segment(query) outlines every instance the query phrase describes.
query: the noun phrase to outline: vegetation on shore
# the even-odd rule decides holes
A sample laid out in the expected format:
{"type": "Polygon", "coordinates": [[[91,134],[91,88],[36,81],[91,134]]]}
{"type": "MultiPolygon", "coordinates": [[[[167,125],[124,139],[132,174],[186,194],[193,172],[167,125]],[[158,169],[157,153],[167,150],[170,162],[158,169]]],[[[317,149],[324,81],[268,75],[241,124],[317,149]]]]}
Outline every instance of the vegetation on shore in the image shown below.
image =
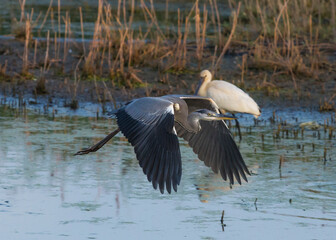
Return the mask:
{"type": "MultiPolygon", "coordinates": [[[[84,80],[91,80],[96,85],[100,81],[106,89],[127,88],[133,89],[140,87],[146,89],[146,94],[150,95],[153,88],[148,90],[153,82],[143,71],[151,72],[155,83],[171,86],[174,76],[191,75],[185,79],[179,76],[179,85],[192,91],[196,82],[200,69],[209,68],[216,76],[233,81],[241,87],[251,90],[263,90],[268,95],[275,97],[283,94],[281,87],[286,86],[299,96],[310,97],[309,92],[303,86],[321,83],[323,88],[329,88],[328,81],[334,81],[336,73],[335,53],[336,49],[336,7],[334,1],[309,0],[305,1],[297,0],[246,0],[240,1],[228,0],[224,6],[216,0],[196,1],[190,9],[177,9],[173,15],[168,9],[171,3],[167,0],[164,14],[156,9],[154,0],[119,0],[117,6],[113,8],[110,4],[102,0],[98,1],[97,16],[91,40],[86,39],[84,16],[85,12],[81,7],[76,10],[80,20],[80,38],[73,32],[70,12],[62,10],[61,0],[56,0],[57,6],[51,0],[48,10],[35,15],[34,9],[27,9],[25,0],[20,0],[21,14],[13,26],[13,35],[18,39],[22,39],[22,46],[18,52],[20,68],[10,68],[13,55],[1,48],[0,82],[23,82],[37,80],[35,94],[44,94],[48,92],[45,84],[49,77],[58,76],[72,80],[71,92],[73,101],[76,101],[78,85],[84,80]],[[225,59],[229,55],[234,62],[229,65],[225,59]],[[47,21],[52,22],[52,27],[45,31],[47,21]],[[221,14],[224,10],[229,10],[229,16],[221,14]]],[[[320,102],[320,110],[334,110],[335,94],[329,93],[320,102]]]]}

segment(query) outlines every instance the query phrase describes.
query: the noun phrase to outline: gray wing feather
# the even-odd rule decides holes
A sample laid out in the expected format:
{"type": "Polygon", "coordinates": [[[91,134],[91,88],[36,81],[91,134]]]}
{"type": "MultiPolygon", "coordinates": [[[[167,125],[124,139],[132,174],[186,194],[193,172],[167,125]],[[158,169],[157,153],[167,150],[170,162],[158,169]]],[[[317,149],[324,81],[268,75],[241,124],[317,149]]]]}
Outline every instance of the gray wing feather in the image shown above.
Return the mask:
{"type": "Polygon", "coordinates": [[[232,185],[234,182],[234,176],[239,184],[241,184],[241,177],[247,182],[246,174],[244,173],[250,174],[248,170],[237,146],[232,137],[230,132],[223,121],[200,121],[201,129],[198,133],[192,133],[185,130],[179,123],[175,123],[175,126],[178,136],[184,138],[198,155],[199,159],[201,160],[216,173],[220,172],[221,176],[225,180],[229,179],[232,185]]]}
{"type": "Polygon", "coordinates": [[[173,130],[174,126],[174,119],[172,103],[166,100],[159,98],[142,98],[133,101],[124,107],[118,110],[116,114],[118,125],[121,131],[133,146],[139,163],[147,177],[148,181],[151,181],[155,190],[159,184],[160,193],[163,193],[165,185],[168,192],[171,193],[171,185],[176,192],[179,185],[182,173],[181,158],[178,139],[173,130]]]}
{"type": "Polygon", "coordinates": [[[218,109],[219,109],[217,105],[211,98],[203,97],[195,95],[167,95],[163,97],[165,97],[169,99],[174,99],[178,98],[184,100],[187,104],[189,113],[193,112],[196,110],[202,109],[206,109],[219,113],[218,109]]]}
{"type": "MultiPolygon", "coordinates": [[[[205,165],[211,168],[215,173],[221,172],[220,173],[225,182],[229,178],[231,184],[234,184],[234,176],[240,185],[241,183],[241,177],[247,182],[246,174],[244,173],[250,174],[248,170],[237,146],[227,126],[224,121],[200,121],[201,129],[198,133],[193,133],[186,131],[184,127],[179,123],[175,122],[175,128],[179,137],[183,137],[193,149],[193,150],[198,156],[200,160],[204,161],[205,165]]],[[[167,99],[174,99],[178,98],[183,100],[187,103],[189,113],[199,109],[207,109],[219,113],[219,109],[216,103],[210,98],[191,95],[166,95],[167,99]]]]}

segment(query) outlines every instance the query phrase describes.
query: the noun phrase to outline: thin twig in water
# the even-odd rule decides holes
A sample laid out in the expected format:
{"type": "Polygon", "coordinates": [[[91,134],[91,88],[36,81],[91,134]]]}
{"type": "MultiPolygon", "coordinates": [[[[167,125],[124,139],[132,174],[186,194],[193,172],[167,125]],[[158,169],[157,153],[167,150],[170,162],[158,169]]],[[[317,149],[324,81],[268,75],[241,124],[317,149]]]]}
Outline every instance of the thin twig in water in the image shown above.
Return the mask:
{"type": "Polygon", "coordinates": [[[224,209],[222,212],[221,221],[222,231],[224,231],[224,227],[226,227],[226,224],[224,224],[224,209]]]}

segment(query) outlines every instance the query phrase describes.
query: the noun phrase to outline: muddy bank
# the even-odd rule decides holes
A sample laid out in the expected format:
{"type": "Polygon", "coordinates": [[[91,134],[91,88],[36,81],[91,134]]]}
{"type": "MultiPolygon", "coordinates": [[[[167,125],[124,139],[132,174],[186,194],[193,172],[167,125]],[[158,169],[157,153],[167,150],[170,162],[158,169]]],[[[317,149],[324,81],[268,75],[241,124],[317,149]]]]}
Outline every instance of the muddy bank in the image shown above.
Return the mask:
{"type": "Polygon", "coordinates": [[[121,1],[110,3],[103,1],[79,1],[67,3],[45,0],[36,4],[23,1],[18,4],[10,3],[4,5],[11,17],[6,13],[0,13],[0,22],[3,21],[4,27],[0,34],[11,34],[6,36],[0,36],[0,95],[13,97],[29,103],[45,101],[50,105],[54,104],[55,99],[61,99],[68,108],[77,109],[82,101],[102,104],[122,102],[136,97],[153,96],[176,93],[193,94],[198,80],[200,71],[204,69],[211,70],[215,79],[223,79],[238,85],[255,98],[262,108],[274,108],[294,106],[326,111],[334,111],[336,98],[336,52],[335,5],[330,2],[313,1],[307,5],[294,0],[284,4],[276,4],[271,1],[265,1],[261,4],[257,1],[242,2],[230,1],[188,1],[181,3],[174,1],[121,1]]]}
{"type": "MultiPolygon", "coordinates": [[[[23,69],[23,59],[22,54],[25,50],[25,42],[10,37],[0,39],[0,62],[1,66],[0,81],[0,92],[3,98],[10,97],[23,100],[27,104],[46,103],[50,106],[57,101],[62,100],[67,107],[75,109],[81,106],[81,102],[89,102],[116,106],[116,103],[123,102],[133,98],[148,96],[158,96],[168,94],[193,94],[199,78],[198,76],[201,69],[210,68],[211,57],[209,48],[209,57],[202,67],[193,66],[180,70],[165,69],[165,62],[154,59],[148,59],[146,64],[140,64],[128,68],[122,77],[117,78],[108,74],[107,65],[102,65],[101,75],[89,75],[83,71],[84,66],[81,55],[81,47],[76,41],[68,45],[67,59],[63,62],[53,58],[46,63],[46,42],[41,40],[36,49],[28,54],[29,64],[28,70],[23,69]]],[[[293,89],[293,82],[291,76],[284,74],[274,74],[273,70],[266,69],[246,68],[242,72],[242,61],[247,51],[237,45],[233,45],[224,57],[214,78],[226,80],[238,85],[250,94],[263,107],[279,108],[293,106],[321,110],[335,111],[336,77],[335,61],[331,58],[330,66],[325,68],[317,78],[296,75],[297,89],[293,89]]],[[[192,63],[193,50],[191,43],[188,51],[190,60],[192,63]]],[[[50,45],[50,55],[53,55],[53,50],[50,45]]],[[[34,41],[31,41],[31,47],[34,47],[34,41]]],[[[331,51],[328,56],[333,56],[331,51]]],[[[61,47],[60,52],[65,51],[61,47]]]]}

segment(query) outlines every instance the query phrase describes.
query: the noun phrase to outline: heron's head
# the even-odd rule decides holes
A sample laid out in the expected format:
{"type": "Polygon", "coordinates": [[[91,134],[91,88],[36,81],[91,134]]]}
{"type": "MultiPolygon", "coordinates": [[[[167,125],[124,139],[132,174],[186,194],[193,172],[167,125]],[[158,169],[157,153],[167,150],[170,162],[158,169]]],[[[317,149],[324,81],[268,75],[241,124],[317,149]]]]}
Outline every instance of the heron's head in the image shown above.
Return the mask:
{"type": "Polygon", "coordinates": [[[201,96],[204,94],[199,94],[199,91],[203,84],[206,83],[210,82],[212,78],[211,72],[208,70],[203,70],[200,74],[200,78],[199,83],[196,90],[195,94],[197,95],[201,95],[201,96]]]}
{"type": "Polygon", "coordinates": [[[197,116],[198,116],[199,120],[211,121],[218,120],[232,120],[237,119],[234,117],[222,114],[219,114],[210,110],[206,109],[201,109],[194,112],[197,116]]]}

